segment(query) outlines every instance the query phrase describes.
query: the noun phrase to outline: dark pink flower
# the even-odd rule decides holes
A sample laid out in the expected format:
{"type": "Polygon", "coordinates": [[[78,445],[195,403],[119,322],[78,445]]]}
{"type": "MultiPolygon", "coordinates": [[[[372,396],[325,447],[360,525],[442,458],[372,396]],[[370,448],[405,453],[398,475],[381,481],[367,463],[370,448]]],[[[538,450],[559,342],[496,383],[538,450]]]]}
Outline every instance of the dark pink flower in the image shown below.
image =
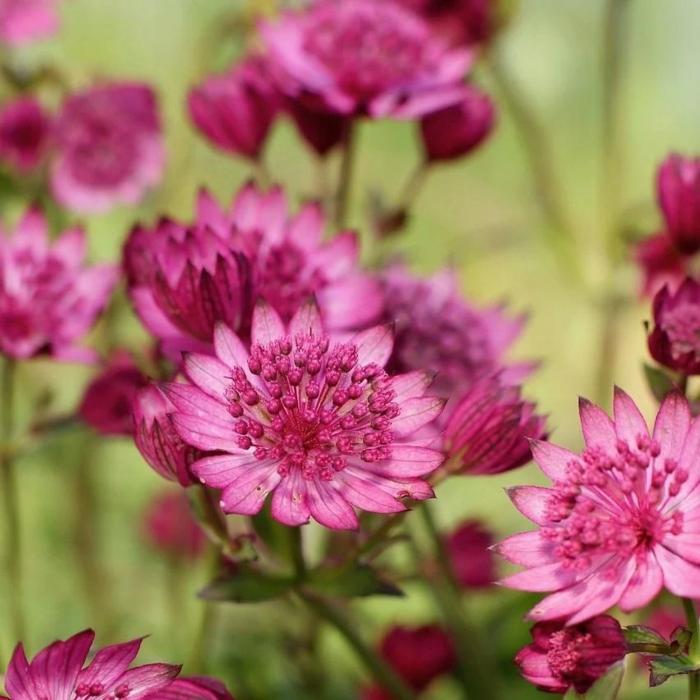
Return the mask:
{"type": "Polygon", "coordinates": [[[0,40],[11,45],[19,45],[51,36],[57,31],[59,23],[57,12],[58,0],[0,0],[0,40]]]}
{"type": "Polygon", "coordinates": [[[141,83],[113,82],[98,85],[70,96],[64,103],[56,125],[56,153],[52,167],[51,183],[54,196],[63,205],[74,210],[88,213],[105,211],[118,204],[137,204],[147,190],[159,182],[163,172],[165,156],[155,94],[150,86],[141,83]]]}
{"type": "Polygon", "coordinates": [[[42,650],[29,663],[21,643],[16,647],[5,676],[5,688],[10,700],[72,700],[77,697],[92,697],[101,700],[111,697],[127,697],[132,700],[156,699],[179,673],[180,667],[161,663],[151,664],[129,668],[138,653],[142,640],[138,639],[125,643],[104,647],[97,652],[90,663],[86,665],[87,656],[95,636],[93,630],[86,630],[65,641],[57,641],[42,650]]]}
{"type": "Polygon", "coordinates": [[[11,167],[21,172],[25,172],[35,169],[42,161],[46,153],[50,130],[50,119],[38,101],[31,97],[22,97],[2,106],[0,113],[0,159],[11,167]]]}
{"type": "Polygon", "coordinates": [[[673,153],[661,165],[657,174],[657,189],[659,204],[663,212],[666,224],[666,229],[678,250],[686,254],[691,254],[700,250],[700,158],[687,158],[673,153]]]}
{"type": "Polygon", "coordinates": [[[180,491],[164,492],[156,496],[149,504],[144,516],[144,532],[151,545],[158,550],[177,559],[195,559],[203,552],[206,541],[205,534],[193,517],[188,498],[184,492],[180,491]]]}
{"type": "Polygon", "coordinates": [[[214,337],[215,357],[193,354],[185,358],[184,371],[191,384],[167,384],[166,391],[177,410],[172,419],[183,440],[197,448],[222,453],[198,460],[191,468],[202,483],[222,491],[221,506],[225,513],[256,514],[270,493],[272,517],[292,527],[308,522],[311,517],[331,529],[355,529],[358,525],[355,508],[381,513],[402,512],[405,499],[423,500],[432,496],[432,490],[423,478],[442,464],[442,454],[412,438],[414,432],[440,414],[442,400],[423,396],[429,382],[421,372],[391,377],[383,370],[393,343],[389,329],[378,327],[358,333],[345,342],[333,343],[322,328],[317,308],[307,303],[286,327],[279,315],[269,306],[261,302],[253,314],[251,350],[224,324],[217,325],[214,337]]]}
{"type": "Polygon", "coordinates": [[[51,245],[48,240],[46,222],[42,213],[34,208],[28,210],[11,236],[0,231],[0,352],[11,357],[23,359],[46,353],[58,359],[85,361],[94,359],[94,353],[75,347],[74,343],[90,329],[105,306],[119,276],[118,267],[111,265],[82,266],[85,253],[85,236],[81,230],[75,229],[65,232],[51,245]]]}
{"type": "Polygon", "coordinates": [[[535,405],[522,399],[519,387],[505,384],[497,374],[475,382],[465,393],[457,398],[450,411],[444,433],[445,450],[451,461],[451,468],[461,473],[473,475],[496,474],[511,470],[524,465],[532,459],[529,440],[542,439],[546,436],[546,419],[535,413],[535,405]]]}
{"type": "Polygon", "coordinates": [[[449,556],[451,567],[460,586],[466,589],[475,589],[488,587],[496,580],[495,571],[494,556],[490,549],[493,544],[493,535],[483,523],[477,520],[467,520],[460,524],[446,539],[445,545],[449,556]]]}
{"type": "Polygon", "coordinates": [[[648,338],[648,344],[651,355],[660,364],[687,375],[700,374],[700,284],[688,276],[676,291],[672,292],[665,286],[655,295],[653,304],[654,326],[648,338]]]}
{"type": "Polygon", "coordinates": [[[611,666],[624,658],[626,651],[624,636],[618,621],[608,615],[600,615],[580,625],[568,627],[556,622],[538,623],[531,630],[533,642],[520,650],[515,660],[524,678],[542,691],[563,694],[573,687],[577,693],[585,693],[597,679],[603,676],[611,666]]]}
{"type": "Polygon", "coordinates": [[[687,400],[678,393],[670,393],[661,404],[651,436],[645,421],[630,396],[616,388],[613,421],[601,409],[582,399],[581,420],[586,447],[581,456],[546,442],[535,442],[532,449],[535,461],[554,482],[551,488],[528,486],[511,489],[510,496],[518,509],[539,526],[538,530],[512,536],[497,546],[505,558],[527,569],[504,579],[503,584],[516,589],[551,593],[528,614],[534,620],[565,619],[568,624],[577,624],[617,605],[626,612],[640,608],[652,601],[664,587],[680,597],[693,597],[700,589],[700,549],[698,535],[700,492],[700,419],[691,417],[687,400]]]}
{"type": "Polygon", "coordinates": [[[455,104],[423,117],[420,125],[425,156],[428,161],[444,161],[460,158],[478,147],[491,134],[495,121],[495,107],[489,96],[471,86],[465,86],[463,98],[455,104]]]}
{"type": "Polygon", "coordinates": [[[79,415],[88,425],[101,434],[115,436],[123,435],[130,436],[134,434],[133,401],[138,391],[148,385],[148,380],[136,365],[128,353],[120,352],[113,357],[103,370],[89,385],[83,397],[79,410],[79,415]]]}
{"type": "Polygon", "coordinates": [[[652,297],[667,284],[673,290],[679,286],[687,273],[688,259],[678,251],[667,233],[659,233],[639,242],[634,249],[634,258],[642,274],[642,288],[641,292],[643,296],[652,297]]]}
{"type": "Polygon", "coordinates": [[[389,630],[380,643],[380,654],[394,669],[407,685],[417,691],[424,690],[434,679],[451,671],[455,665],[455,655],[453,642],[444,630],[436,625],[426,625],[417,627],[395,626],[389,630]]]}
{"type": "Polygon", "coordinates": [[[287,102],[287,110],[291,116],[300,134],[304,140],[319,156],[324,157],[334,148],[342,143],[348,131],[350,119],[335,113],[309,108],[302,99],[295,99],[289,98],[287,102]]]}
{"type": "Polygon", "coordinates": [[[254,55],[248,57],[236,65],[228,73],[208,77],[204,82],[190,91],[188,98],[189,111],[193,122],[212,144],[225,151],[254,160],[258,158],[266,140],[271,126],[280,109],[281,99],[270,78],[265,59],[254,55]]]}
{"type": "Polygon", "coordinates": [[[148,700],[234,700],[223,684],[216,680],[204,677],[182,677],[176,679],[166,688],[148,697],[148,700]]]}
{"type": "Polygon", "coordinates": [[[190,465],[203,453],[183,443],[173,426],[172,417],[175,408],[156,386],[150,386],[141,390],[135,397],[133,407],[133,416],[135,427],[134,439],[137,447],[148,464],[165,479],[176,481],[182,486],[186,487],[196,482],[190,471],[190,465]]]}
{"type": "Polygon", "coordinates": [[[422,18],[395,3],[381,3],[374,0],[346,0],[342,2],[320,1],[300,12],[288,12],[276,21],[265,24],[261,31],[281,90],[290,97],[303,98],[309,106],[345,115],[392,116],[414,118],[453,103],[460,98],[461,82],[471,63],[471,54],[467,50],[450,48],[437,37],[422,18]]]}

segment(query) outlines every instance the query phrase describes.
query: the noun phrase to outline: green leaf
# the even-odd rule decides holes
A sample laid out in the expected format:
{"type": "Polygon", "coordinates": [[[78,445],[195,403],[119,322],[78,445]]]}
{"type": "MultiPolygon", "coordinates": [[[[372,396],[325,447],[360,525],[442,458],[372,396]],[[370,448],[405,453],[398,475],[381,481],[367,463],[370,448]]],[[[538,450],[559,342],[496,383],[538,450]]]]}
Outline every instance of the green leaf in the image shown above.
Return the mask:
{"type": "Polygon", "coordinates": [[[263,573],[250,568],[241,566],[234,572],[216,579],[206,586],[198,595],[205,600],[220,602],[252,603],[270,600],[280,597],[292,589],[295,584],[295,579],[290,576],[275,576],[263,573]]]}
{"type": "Polygon", "coordinates": [[[651,628],[641,625],[631,625],[623,629],[625,640],[628,644],[651,644],[668,646],[668,641],[657,632],[651,628]]]}
{"type": "Polygon", "coordinates": [[[624,663],[620,662],[613,665],[606,673],[606,674],[597,680],[584,696],[588,700],[616,700],[621,687],[624,674],[624,663]]]}
{"type": "Polygon", "coordinates": [[[256,534],[264,544],[269,551],[283,561],[289,561],[291,557],[291,552],[293,543],[292,536],[292,528],[283,525],[271,517],[268,507],[250,519],[256,534]]]}
{"type": "Polygon", "coordinates": [[[668,393],[674,390],[676,386],[672,378],[663,370],[657,367],[644,363],[643,368],[646,381],[649,388],[653,395],[659,402],[663,400],[668,393]]]}
{"type": "Polygon", "coordinates": [[[382,578],[378,572],[368,565],[359,564],[349,567],[321,568],[309,572],[306,582],[307,588],[324,595],[334,597],[361,597],[375,595],[402,596],[403,592],[393,583],[382,578]]]}
{"type": "Polygon", "coordinates": [[[692,673],[700,670],[700,665],[684,654],[672,656],[659,656],[652,659],[650,663],[650,686],[655,687],[663,683],[671,676],[692,673]]]}

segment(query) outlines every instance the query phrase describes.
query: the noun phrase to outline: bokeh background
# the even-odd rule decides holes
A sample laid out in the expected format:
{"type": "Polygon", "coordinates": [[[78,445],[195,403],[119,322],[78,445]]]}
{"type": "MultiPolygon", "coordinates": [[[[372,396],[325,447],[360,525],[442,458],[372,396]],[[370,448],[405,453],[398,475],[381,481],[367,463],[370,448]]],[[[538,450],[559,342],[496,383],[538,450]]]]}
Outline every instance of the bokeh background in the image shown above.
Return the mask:
{"type": "MultiPolygon", "coordinates": [[[[496,46],[501,61],[530,104],[551,147],[555,179],[576,237],[576,253],[586,271],[586,289],[581,289],[553,253],[520,133],[506,109],[499,109],[499,127],[487,144],[467,159],[435,169],[416,203],[405,237],[391,245],[424,274],[447,265],[457,268],[467,297],[479,303],[507,302],[513,310],[529,312],[528,326],[515,351],[517,357],[538,358],[543,364],[525,389],[549,417],[555,440],[575,449],[579,444],[576,396],[587,395],[607,403],[613,387],[601,394],[596,378],[601,332],[599,296],[609,287],[601,226],[601,47],[605,3],[600,0],[521,0],[519,10],[496,46]]],[[[26,552],[28,640],[30,650],[93,625],[101,642],[150,634],[142,658],[185,662],[204,605],[193,596],[206,579],[205,563],[172,568],[142,537],[142,512],[162,484],[127,439],[103,439],[74,428],[38,449],[20,465],[21,505],[26,552]],[[94,538],[99,561],[88,585],[78,572],[90,537],[94,538]],[[85,487],[96,489],[97,514],[86,511],[85,487]]],[[[56,64],[77,86],[98,75],[134,78],[154,83],[159,93],[167,138],[168,166],[165,182],[142,206],[85,219],[93,259],[117,259],[131,224],[165,213],[184,218],[191,216],[196,190],[204,184],[225,202],[250,175],[244,164],[213,151],[193,130],[183,107],[187,89],[207,73],[225,66],[242,46],[221,32],[222,18],[248,10],[245,0],[66,0],[62,8],[62,29],[57,38],[20,51],[21,62],[56,64]]],[[[653,188],[654,169],[668,151],[700,152],[699,30],[700,4],[694,0],[629,0],[620,97],[620,208],[627,236],[652,232],[658,224],[653,188]]],[[[307,697],[299,684],[298,666],[307,662],[291,643],[300,617],[289,614],[285,602],[248,606],[221,605],[215,609],[214,635],[208,641],[209,673],[224,678],[238,699],[307,697]]],[[[358,172],[353,195],[353,224],[366,233],[366,202],[369,189],[394,194],[418,157],[412,124],[386,122],[361,125],[358,172]]],[[[455,479],[438,491],[438,517],[445,528],[468,516],[482,516],[498,534],[516,531],[524,522],[508,502],[503,486],[541,481],[536,469],[530,466],[500,477],[455,479]]],[[[651,414],[653,403],[640,368],[646,356],[643,323],[650,313],[646,303],[636,303],[637,276],[631,264],[620,268],[612,285],[629,298],[619,318],[619,346],[613,376],[651,414]]],[[[466,602],[469,613],[489,626],[506,675],[514,652],[527,640],[528,627],[521,617],[529,602],[514,593],[497,590],[471,595],[466,602]]],[[[21,368],[19,406],[25,416],[32,405],[51,396],[51,411],[61,415],[76,407],[91,371],[37,361],[21,368]]],[[[297,199],[314,192],[314,165],[288,122],[277,125],[266,156],[273,177],[297,199]]],[[[436,612],[420,587],[407,583],[405,599],[376,598],[355,605],[355,616],[369,635],[377,635],[391,621],[418,622],[436,619],[436,612]]],[[[317,697],[354,698],[363,672],[330,630],[322,636],[321,654],[326,659],[317,697]]],[[[680,698],[683,681],[671,681],[660,689],[646,690],[643,672],[630,667],[623,698],[680,698]]],[[[136,347],[146,339],[124,305],[117,306],[115,327],[120,344],[136,347]]],[[[488,66],[479,67],[476,80],[503,103],[488,66]]],[[[446,682],[431,689],[431,698],[457,698],[457,691],[446,682]]],[[[20,211],[20,201],[3,201],[3,216],[11,221],[20,211]]],[[[540,695],[521,682],[511,697],[526,699],[540,695]]]]}

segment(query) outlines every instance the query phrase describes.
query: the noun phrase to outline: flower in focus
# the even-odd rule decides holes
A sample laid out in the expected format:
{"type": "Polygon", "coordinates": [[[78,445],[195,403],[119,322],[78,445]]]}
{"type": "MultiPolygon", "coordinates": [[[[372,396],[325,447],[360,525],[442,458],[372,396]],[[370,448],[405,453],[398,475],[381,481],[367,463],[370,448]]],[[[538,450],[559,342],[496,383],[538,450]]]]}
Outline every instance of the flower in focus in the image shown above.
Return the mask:
{"type": "Polygon", "coordinates": [[[133,402],[137,392],[148,384],[148,380],[127,353],[117,353],[103,370],[89,385],[83,397],[79,410],[80,417],[90,426],[100,434],[116,436],[123,435],[129,436],[134,434],[133,402]]]}
{"type": "Polygon", "coordinates": [[[176,410],[172,420],[182,439],[198,449],[221,452],[198,460],[191,469],[203,484],[222,490],[221,507],[225,513],[252,514],[259,512],[270,493],[272,517],[287,525],[298,526],[312,518],[331,529],[353,529],[359,527],[355,508],[381,513],[403,512],[406,499],[420,500],[432,497],[432,488],[422,479],[442,464],[442,453],[410,439],[418,428],[436,418],[442,407],[442,400],[424,396],[429,380],[420,372],[390,377],[384,370],[393,343],[389,329],[378,327],[358,333],[345,342],[333,344],[322,328],[318,311],[311,303],[303,306],[287,327],[273,308],[263,303],[257,306],[253,316],[251,350],[224,324],[217,325],[214,337],[215,357],[190,353],[184,361],[184,371],[191,384],[168,384],[165,389],[176,410]]]}
{"type": "Polygon", "coordinates": [[[495,124],[495,107],[489,96],[470,86],[466,86],[463,99],[457,103],[427,115],[421,121],[420,125],[425,155],[428,161],[446,161],[462,157],[476,148],[489,136],[495,124]]]}
{"type": "Polygon", "coordinates": [[[667,233],[658,233],[639,242],[634,251],[634,258],[642,273],[642,296],[652,297],[667,284],[672,290],[679,286],[686,274],[687,258],[678,251],[667,233]]]}
{"type": "Polygon", "coordinates": [[[154,548],[177,559],[193,559],[197,557],[203,552],[206,541],[204,533],[193,517],[187,496],[181,491],[161,493],[152,500],[147,509],[144,519],[144,531],[147,538],[154,548]]]}
{"type": "Polygon", "coordinates": [[[63,206],[85,213],[102,212],[117,204],[137,204],[148,189],[160,181],[164,169],[165,156],[155,94],[150,86],[140,83],[114,82],[97,85],[68,97],[62,107],[56,126],[56,153],[52,167],[51,183],[54,196],[63,206]]]}
{"type": "Polygon", "coordinates": [[[700,250],[700,158],[686,158],[676,154],[671,154],[660,167],[657,174],[657,190],[659,202],[666,222],[666,229],[678,250],[686,254],[692,254],[700,250]]]}
{"type": "Polygon", "coordinates": [[[2,106],[0,110],[0,159],[14,169],[21,172],[28,172],[40,165],[46,152],[51,127],[50,119],[38,101],[30,97],[22,97],[2,106]]]}
{"type": "Polygon", "coordinates": [[[57,31],[59,23],[56,6],[59,0],[0,0],[0,40],[10,45],[18,45],[51,36],[57,31]]]}
{"type": "Polygon", "coordinates": [[[519,651],[515,660],[524,678],[542,691],[563,694],[573,687],[577,693],[585,693],[597,679],[603,676],[611,666],[624,658],[626,651],[624,636],[618,621],[608,615],[599,615],[579,625],[568,627],[556,622],[538,623],[530,630],[534,641],[519,651]]]}
{"type": "Polygon", "coordinates": [[[700,374],[700,284],[688,276],[676,291],[672,292],[665,286],[655,296],[653,305],[654,327],[648,339],[649,351],[656,361],[663,365],[686,375],[700,374]]]}
{"type": "Polygon", "coordinates": [[[265,60],[258,56],[249,56],[225,74],[208,77],[203,83],[190,91],[188,98],[189,112],[195,124],[212,144],[225,151],[254,160],[258,159],[272,124],[280,108],[280,98],[271,81],[265,60]]]}
{"type": "Polygon", "coordinates": [[[581,456],[547,442],[535,442],[532,449],[535,461],[554,482],[551,488],[528,486],[513,488],[509,494],[517,508],[540,527],[536,531],[514,535],[498,545],[498,551],[508,560],[527,568],[503,580],[502,584],[520,590],[550,592],[528,615],[533,620],[565,619],[572,626],[618,605],[625,612],[646,606],[664,587],[679,597],[695,597],[700,586],[700,548],[698,544],[700,477],[700,420],[691,416],[687,400],[678,393],[671,393],[662,401],[651,436],[638,408],[627,394],[616,388],[614,403],[614,421],[592,403],[582,400],[580,410],[585,449],[581,456]]]}
{"type": "Polygon", "coordinates": [[[452,570],[459,585],[465,589],[475,589],[489,587],[495,580],[495,569],[493,553],[489,549],[493,544],[493,535],[482,522],[475,520],[467,520],[459,525],[446,539],[445,544],[452,570]]]}
{"type": "Polygon", "coordinates": [[[291,98],[303,98],[309,107],[346,115],[392,116],[413,118],[457,102],[461,89],[460,83],[471,64],[471,53],[463,49],[452,49],[433,33],[428,24],[419,16],[396,3],[379,3],[374,0],[348,0],[341,2],[321,1],[300,12],[288,12],[276,21],[263,24],[262,34],[280,89],[291,98]]]}
{"type": "Polygon", "coordinates": [[[464,394],[460,395],[450,412],[444,432],[445,450],[454,462],[452,469],[460,473],[475,475],[502,473],[524,465],[532,459],[529,441],[543,439],[546,434],[546,418],[535,414],[535,405],[522,399],[519,387],[504,384],[499,376],[495,375],[475,382],[464,394]]]}
{"type": "Polygon", "coordinates": [[[45,353],[59,360],[93,361],[95,353],[75,347],[74,343],[90,329],[105,306],[119,276],[119,271],[116,266],[104,264],[87,267],[83,266],[85,251],[85,237],[82,230],[74,229],[65,232],[51,245],[48,240],[46,220],[40,211],[31,207],[24,215],[11,236],[0,231],[0,352],[13,358],[24,359],[45,353]]]}
{"type": "Polygon", "coordinates": [[[182,677],[174,680],[168,687],[154,695],[149,695],[148,700],[233,700],[232,696],[221,682],[210,678],[202,677],[182,677]]]}
{"type": "Polygon", "coordinates": [[[133,418],[135,426],[134,440],[139,451],[150,466],[165,479],[177,482],[185,488],[197,482],[190,472],[190,465],[201,455],[199,451],[182,442],[172,423],[172,414],[175,408],[156,386],[151,385],[138,392],[133,402],[133,418]]]}
{"type": "Polygon", "coordinates": [[[350,120],[344,116],[325,111],[312,109],[305,105],[302,99],[287,99],[287,109],[303,139],[319,157],[324,157],[334,148],[342,143],[348,132],[350,120]]]}

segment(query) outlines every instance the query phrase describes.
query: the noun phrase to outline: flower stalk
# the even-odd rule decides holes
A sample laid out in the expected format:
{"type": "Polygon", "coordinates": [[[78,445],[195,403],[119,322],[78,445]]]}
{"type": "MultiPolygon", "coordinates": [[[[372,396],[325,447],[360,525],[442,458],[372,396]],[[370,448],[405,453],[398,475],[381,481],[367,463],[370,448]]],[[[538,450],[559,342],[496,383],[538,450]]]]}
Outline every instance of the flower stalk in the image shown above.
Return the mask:
{"type": "Polygon", "coordinates": [[[342,229],[346,225],[350,203],[352,184],[354,174],[357,146],[357,129],[352,120],[348,120],[345,129],[342,151],[338,184],[335,201],[335,223],[338,229],[342,229]]]}
{"type": "MultiPolygon", "coordinates": [[[[683,598],[682,603],[687,622],[688,627],[692,633],[690,644],[689,655],[692,660],[697,663],[700,662],[700,625],[697,612],[693,601],[687,598],[683,598]]],[[[688,700],[700,700],[700,672],[688,673],[688,700]]]]}

